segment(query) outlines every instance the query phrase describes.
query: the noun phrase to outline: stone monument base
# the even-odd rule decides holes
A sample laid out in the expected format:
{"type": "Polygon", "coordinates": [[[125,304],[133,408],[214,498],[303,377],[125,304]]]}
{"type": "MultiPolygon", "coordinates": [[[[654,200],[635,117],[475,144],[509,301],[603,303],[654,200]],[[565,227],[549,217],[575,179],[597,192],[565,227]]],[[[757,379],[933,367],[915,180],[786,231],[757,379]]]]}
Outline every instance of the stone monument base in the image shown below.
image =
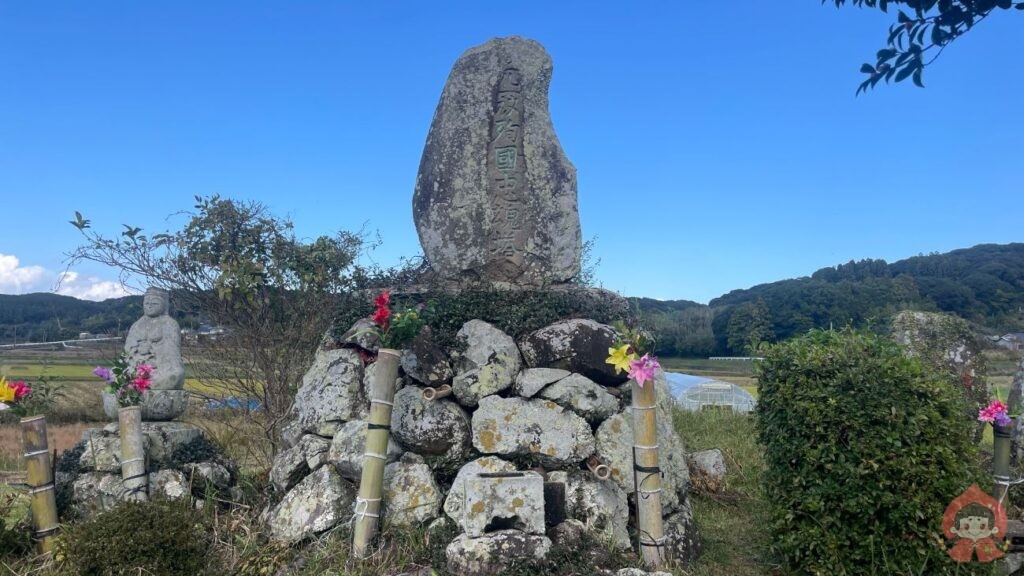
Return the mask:
{"type": "MultiPolygon", "coordinates": [[[[164,422],[173,420],[181,416],[187,407],[189,393],[184,390],[149,390],[144,395],[140,406],[143,422],[164,422]]],[[[118,404],[116,398],[111,394],[103,392],[103,406],[106,416],[112,420],[117,421],[118,417],[118,404]]]]}
{"type": "MultiPolygon", "coordinates": [[[[149,472],[149,496],[173,499],[188,498],[195,500],[214,498],[223,501],[238,501],[240,493],[236,485],[238,477],[237,465],[226,457],[205,436],[200,428],[181,422],[142,422],[143,443],[149,472]]],[[[56,483],[59,512],[62,518],[87,516],[113,508],[124,499],[125,492],[121,477],[121,450],[118,423],[114,422],[102,428],[89,429],[84,432],[80,443],[62,454],[57,463],[56,483]]]]}

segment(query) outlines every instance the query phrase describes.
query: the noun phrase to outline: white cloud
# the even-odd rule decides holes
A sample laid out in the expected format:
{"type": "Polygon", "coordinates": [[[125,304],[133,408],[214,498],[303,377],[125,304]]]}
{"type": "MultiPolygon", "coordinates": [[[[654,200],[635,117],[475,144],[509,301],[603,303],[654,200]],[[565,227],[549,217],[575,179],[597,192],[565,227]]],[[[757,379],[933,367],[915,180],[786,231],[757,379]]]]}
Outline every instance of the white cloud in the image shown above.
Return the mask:
{"type": "Polygon", "coordinates": [[[94,276],[83,276],[77,272],[70,271],[57,274],[41,266],[22,266],[20,260],[15,256],[0,253],[0,293],[19,294],[38,292],[51,292],[83,299],[96,301],[124,296],[130,293],[119,282],[104,280],[94,276]]]}
{"type": "Polygon", "coordinates": [[[125,296],[131,294],[119,282],[102,280],[94,276],[82,277],[78,272],[68,271],[60,274],[56,293],[81,299],[98,301],[125,296]]]}
{"type": "Polygon", "coordinates": [[[20,266],[20,260],[15,256],[0,253],[0,292],[9,293],[21,293],[38,291],[48,276],[53,276],[41,266],[20,266]]]}

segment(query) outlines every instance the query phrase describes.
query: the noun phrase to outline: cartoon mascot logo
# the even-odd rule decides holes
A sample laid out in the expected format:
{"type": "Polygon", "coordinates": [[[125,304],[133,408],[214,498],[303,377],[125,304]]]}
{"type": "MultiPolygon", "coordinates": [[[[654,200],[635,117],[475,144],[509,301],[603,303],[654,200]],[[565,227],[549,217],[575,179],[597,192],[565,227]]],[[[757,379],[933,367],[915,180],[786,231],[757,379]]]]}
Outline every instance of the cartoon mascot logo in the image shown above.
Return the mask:
{"type": "Polygon", "coordinates": [[[975,552],[979,562],[990,562],[1004,555],[1000,544],[1006,533],[1007,517],[1002,506],[995,499],[981,491],[976,483],[951,502],[944,513],[942,527],[946,539],[953,542],[952,547],[946,551],[956,562],[970,562],[975,552]]]}

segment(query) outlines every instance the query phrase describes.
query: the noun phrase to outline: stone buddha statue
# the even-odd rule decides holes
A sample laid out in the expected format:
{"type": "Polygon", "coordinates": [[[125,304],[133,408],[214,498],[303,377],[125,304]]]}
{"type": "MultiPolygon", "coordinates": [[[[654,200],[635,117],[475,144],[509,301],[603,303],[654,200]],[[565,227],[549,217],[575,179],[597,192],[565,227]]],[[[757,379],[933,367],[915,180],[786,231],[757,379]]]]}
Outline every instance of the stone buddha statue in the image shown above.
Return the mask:
{"type": "MultiPolygon", "coordinates": [[[[185,369],[181,353],[181,338],[179,325],[169,314],[169,295],[166,291],[150,287],[145,293],[143,303],[144,315],[131,326],[125,340],[124,351],[127,356],[129,365],[148,364],[154,367],[150,389],[143,395],[141,405],[143,421],[160,421],[173,420],[182,414],[187,406],[188,394],[184,389],[185,369]]],[[[104,393],[103,398],[104,408],[108,417],[117,420],[117,400],[111,395],[104,393]]]]}
{"type": "Polygon", "coordinates": [[[180,390],[184,389],[185,369],[181,354],[181,343],[180,328],[177,322],[169,316],[169,297],[168,292],[150,287],[145,293],[143,302],[144,316],[135,322],[130,328],[125,341],[125,352],[128,357],[129,365],[149,364],[155,367],[152,378],[151,390],[180,390]]]}

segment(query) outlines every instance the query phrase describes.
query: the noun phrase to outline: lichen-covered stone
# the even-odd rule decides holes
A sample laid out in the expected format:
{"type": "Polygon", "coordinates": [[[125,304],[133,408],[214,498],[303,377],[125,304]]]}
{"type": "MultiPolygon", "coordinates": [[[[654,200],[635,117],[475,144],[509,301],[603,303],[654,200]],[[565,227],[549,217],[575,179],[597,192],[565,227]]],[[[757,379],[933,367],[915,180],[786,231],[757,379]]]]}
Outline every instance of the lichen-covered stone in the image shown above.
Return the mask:
{"type": "Polygon", "coordinates": [[[274,458],[269,476],[272,484],[278,492],[286,492],[305,478],[310,472],[305,456],[300,446],[296,445],[280,452],[274,458]]]}
{"type": "Polygon", "coordinates": [[[189,479],[180,471],[168,469],[164,469],[149,474],[148,479],[148,493],[151,498],[156,497],[173,500],[186,498],[190,495],[189,484],[189,479]]]}
{"type": "Polygon", "coordinates": [[[302,437],[298,445],[302,453],[306,460],[307,467],[311,470],[315,470],[327,461],[328,452],[331,446],[331,441],[325,438],[316,435],[308,434],[302,437]]]}
{"type": "Polygon", "coordinates": [[[582,244],[578,213],[575,170],[561,149],[548,112],[548,92],[552,71],[551,59],[539,43],[518,37],[496,38],[466,51],[455,63],[438,103],[421,159],[413,201],[413,214],[421,245],[432,267],[442,278],[462,282],[493,282],[535,286],[568,281],[579,274],[582,244]]]}
{"type": "Polygon", "coordinates": [[[516,530],[502,530],[477,538],[471,538],[462,533],[450,543],[446,550],[449,571],[460,576],[497,576],[503,573],[507,567],[515,561],[543,560],[551,550],[551,540],[545,536],[532,535],[516,530]]]}
{"type": "Polygon", "coordinates": [[[692,513],[688,498],[682,502],[679,511],[665,518],[663,522],[664,531],[668,544],[670,557],[684,565],[689,565],[701,555],[703,548],[692,513]]]}
{"type": "MultiPolygon", "coordinates": [[[[372,352],[377,352],[380,346],[380,336],[375,323],[370,318],[364,318],[356,321],[351,328],[339,337],[338,340],[343,345],[357,346],[372,352]]],[[[332,339],[328,338],[324,339],[328,341],[332,339]]]]}
{"type": "Polygon", "coordinates": [[[597,480],[588,472],[577,470],[569,474],[566,484],[566,500],[568,517],[584,522],[587,531],[606,539],[611,543],[621,548],[627,548],[631,545],[627,528],[629,516],[629,511],[626,493],[612,480],[597,480]]]}
{"type": "Polygon", "coordinates": [[[447,399],[429,401],[422,398],[422,388],[411,386],[397,392],[394,399],[394,407],[392,415],[392,433],[404,447],[411,451],[424,456],[432,466],[451,466],[464,461],[470,451],[470,421],[466,411],[456,403],[447,399]]]}
{"type": "Polygon", "coordinates": [[[488,397],[482,399],[472,418],[473,445],[482,453],[509,456],[529,456],[537,458],[541,463],[555,468],[567,466],[580,462],[593,453],[595,445],[594,437],[586,420],[551,401],[536,399],[488,397]]]}
{"type": "Polygon", "coordinates": [[[533,471],[523,472],[485,473],[472,475],[465,479],[465,509],[460,523],[466,535],[474,538],[499,529],[515,529],[532,534],[545,535],[544,477],[533,471]]]}
{"type": "Polygon", "coordinates": [[[552,384],[564,378],[568,377],[571,373],[566,370],[551,368],[528,368],[520,372],[516,377],[514,385],[514,391],[519,395],[526,398],[530,398],[534,396],[547,385],[552,384]]]}
{"type": "MultiPolygon", "coordinates": [[[[354,420],[344,424],[332,440],[327,456],[327,460],[332,463],[342,477],[355,482],[360,481],[365,452],[367,428],[367,422],[360,420],[354,420]]],[[[402,447],[394,441],[393,434],[389,434],[389,440],[386,454],[388,462],[395,462],[400,458],[403,452],[402,447]]]]}
{"type": "Polygon", "coordinates": [[[511,337],[483,320],[470,320],[457,333],[457,339],[465,348],[452,354],[456,372],[453,382],[453,393],[461,404],[468,407],[475,407],[481,398],[497,393],[511,386],[522,365],[522,360],[516,343],[511,337]]]}
{"type": "Polygon", "coordinates": [[[460,469],[452,483],[444,503],[444,513],[462,527],[465,500],[465,483],[467,479],[481,473],[511,472],[516,470],[515,465],[500,458],[487,456],[472,461],[466,464],[460,469]]]}
{"type": "Polygon", "coordinates": [[[418,526],[428,523],[439,516],[443,495],[428,466],[421,457],[411,453],[405,453],[399,461],[387,465],[385,469],[383,494],[385,511],[383,519],[385,523],[394,526],[418,526]]]}
{"type": "Polygon", "coordinates": [[[366,418],[369,408],[369,403],[363,392],[363,363],[358,353],[351,349],[318,350],[312,365],[304,376],[294,402],[293,414],[300,428],[304,431],[317,433],[322,436],[330,436],[333,431],[324,427],[325,423],[336,427],[347,421],[366,418]]]}
{"type": "Polygon", "coordinates": [[[551,400],[564,407],[570,409],[584,418],[593,425],[599,423],[617,412],[619,408],[619,402],[618,398],[607,392],[605,388],[595,383],[588,378],[579,374],[572,374],[544,388],[539,394],[540,398],[551,400]]]}
{"type": "Polygon", "coordinates": [[[410,377],[423,385],[435,387],[451,383],[454,373],[448,358],[444,351],[435,344],[429,325],[423,328],[419,334],[411,340],[408,346],[402,351],[401,362],[402,370],[410,377]]]}
{"type": "Polygon", "coordinates": [[[342,479],[332,467],[325,466],[308,476],[290,491],[285,496],[268,514],[268,523],[270,535],[277,540],[290,543],[298,542],[327,530],[349,519],[352,514],[352,508],[356,495],[356,488],[342,479]]]}
{"type": "Polygon", "coordinates": [[[722,488],[727,470],[723,454],[718,448],[689,453],[687,459],[692,480],[697,486],[713,492],[722,488]]]}
{"type": "Polygon", "coordinates": [[[538,367],[557,368],[579,373],[602,385],[617,385],[627,380],[625,375],[616,373],[614,368],[605,362],[609,349],[617,343],[618,336],[612,327],[587,319],[571,319],[557,322],[534,332],[528,335],[518,343],[527,367],[538,367]]]}
{"type": "Polygon", "coordinates": [[[184,465],[185,476],[191,485],[199,489],[203,489],[203,484],[207,484],[216,488],[227,488],[231,485],[232,475],[230,471],[224,466],[218,462],[208,461],[209,462],[189,463],[184,465]]]}

